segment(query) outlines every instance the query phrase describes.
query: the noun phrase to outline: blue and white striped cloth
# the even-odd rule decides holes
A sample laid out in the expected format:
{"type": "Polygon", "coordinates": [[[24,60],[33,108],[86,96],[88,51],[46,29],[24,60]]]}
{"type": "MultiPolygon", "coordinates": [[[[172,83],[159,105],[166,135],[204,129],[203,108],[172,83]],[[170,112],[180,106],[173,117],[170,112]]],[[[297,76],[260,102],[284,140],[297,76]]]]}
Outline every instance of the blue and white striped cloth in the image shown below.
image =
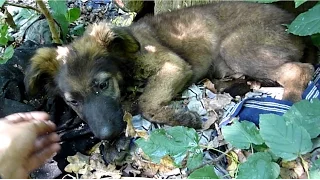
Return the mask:
{"type": "MultiPolygon", "coordinates": [[[[238,103],[234,106],[230,107],[224,114],[220,123],[220,127],[221,126],[225,125],[231,122],[234,117],[239,117],[239,120],[246,120],[255,123],[257,126],[259,123],[259,115],[264,114],[271,113],[281,115],[285,113],[293,104],[292,102],[288,101],[275,99],[270,97],[265,98],[247,98],[238,103]]],[[[310,81],[307,87],[303,93],[302,96],[303,99],[310,100],[314,98],[320,99],[320,64],[314,68],[316,68],[312,81],[310,81]]]]}

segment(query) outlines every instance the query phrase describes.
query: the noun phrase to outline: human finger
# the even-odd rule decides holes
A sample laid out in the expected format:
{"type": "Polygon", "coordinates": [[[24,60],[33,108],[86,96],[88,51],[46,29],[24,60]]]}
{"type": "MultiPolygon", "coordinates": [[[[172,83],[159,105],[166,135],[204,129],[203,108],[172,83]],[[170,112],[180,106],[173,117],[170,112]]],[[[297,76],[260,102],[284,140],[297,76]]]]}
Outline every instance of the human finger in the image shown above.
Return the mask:
{"type": "Polygon", "coordinates": [[[37,136],[45,135],[54,131],[55,131],[56,127],[56,126],[53,122],[49,121],[35,120],[34,121],[30,121],[23,124],[24,128],[26,128],[30,130],[31,132],[35,132],[37,136]]]}
{"type": "Polygon", "coordinates": [[[56,133],[51,133],[47,135],[44,135],[40,137],[37,139],[36,139],[34,147],[34,152],[40,151],[41,150],[50,145],[54,143],[56,143],[60,141],[60,138],[58,134],[56,133]]]}
{"type": "Polygon", "coordinates": [[[43,149],[42,150],[32,154],[29,158],[28,162],[27,167],[24,167],[29,171],[31,171],[35,169],[40,167],[42,165],[50,158],[61,149],[61,146],[57,143],[55,143],[43,149]]]}
{"type": "Polygon", "coordinates": [[[12,123],[18,123],[23,121],[32,120],[49,120],[49,116],[46,112],[38,111],[32,111],[34,112],[30,112],[18,113],[12,114],[5,117],[3,118],[12,123]]]}

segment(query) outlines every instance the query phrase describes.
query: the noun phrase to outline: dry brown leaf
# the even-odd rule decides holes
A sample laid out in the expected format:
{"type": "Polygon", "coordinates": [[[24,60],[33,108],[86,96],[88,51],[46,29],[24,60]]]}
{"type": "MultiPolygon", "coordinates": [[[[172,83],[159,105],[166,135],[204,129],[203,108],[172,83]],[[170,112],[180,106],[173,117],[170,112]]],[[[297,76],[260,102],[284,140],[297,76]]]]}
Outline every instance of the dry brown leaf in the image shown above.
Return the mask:
{"type": "Polygon", "coordinates": [[[280,171],[280,177],[283,179],[297,179],[298,177],[298,176],[292,169],[282,168],[281,166],[280,171]]]}
{"type": "Polygon", "coordinates": [[[231,156],[226,156],[228,164],[227,169],[226,169],[229,173],[231,177],[235,177],[235,173],[237,170],[238,165],[237,160],[238,162],[238,157],[236,153],[234,151],[230,151],[228,154],[231,156]]]}
{"type": "Polygon", "coordinates": [[[288,169],[292,169],[296,167],[297,166],[297,162],[295,161],[282,161],[280,165],[281,165],[281,167],[288,169]]]}
{"type": "Polygon", "coordinates": [[[213,99],[209,98],[203,98],[204,105],[208,112],[209,111],[216,111],[222,109],[227,105],[230,104],[233,98],[227,93],[223,94],[216,94],[216,95],[213,99]]]}
{"type": "Polygon", "coordinates": [[[73,156],[69,156],[68,155],[67,160],[69,163],[65,168],[64,170],[67,172],[72,173],[77,173],[82,169],[83,169],[86,164],[88,164],[89,160],[89,156],[84,155],[79,152],[78,152],[73,156]]]}
{"type": "Polygon", "coordinates": [[[245,162],[247,159],[247,157],[244,152],[241,152],[243,151],[239,149],[235,149],[234,151],[237,155],[238,157],[238,161],[241,163],[245,162]]]}
{"type": "Polygon", "coordinates": [[[101,142],[100,142],[96,144],[88,151],[88,154],[92,155],[93,154],[97,154],[95,153],[100,154],[100,149],[99,148],[101,144],[101,142]]]}
{"type": "Polygon", "coordinates": [[[87,165],[80,171],[79,170],[79,174],[82,174],[81,178],[84,179],[99,179],[103,177],[115,179],[119,179],[121,177],[121,173],[120,170],[117,170],[115,165],[111,164],[108,164],[108,166],[106,166],[100,154],[94,154],[90,157],[89,162],[89,164],[85,164],[87,165]]]}
{"type": "Polygon", "coordinates": [[[125,136],[128,137],[134,137],[136,136],[136,132],[134,127],[132,123],[132,116],[129,112],[125,112],[124,117],[123,115],[123,119],[127,124],[127,126],[125,132],[125,136]]]}
{"type": "Polygon", "coordinates": [[[214,84],[208,79],[206,79],[202,82],[204,83],[204,87],[210,90],[211,92],[216,93],[217,93],[217,91],[214,84]]]}
{"type": "Polygon", "coordinates": [[[148,135],[149,136],[147,131],[143,130],[136,130],[136,136],[139,137],[146,139],[148,139],[148,135]]]}
{"type": "MultiPolygon", "coordinates": [[[[301,179],[306,179],[307,177],[305,170],[303,167],[300,159],[297,159],[293,161],[283,161],[279,164],[281,165],[280,174],[281,177],[286,179],[291,178],[297,179],[297,178],[301,179]]],[[[307,168],[307,172],[309,167],[305,167],[307,168]]]]}
{"type": "Polygon", "coordinates": [[[175,169],[176,168],[173,164],[173,160],[168,156],[165,156],[165,157],[161,159],[160,164],[157,164],[145,159],[142,151],[138,151],[138,152],[133,154],[132,158],[134,167],[138,167],[136,168],[141,171],[141,174],[142,176],[154,178],[160,171],[161,173],[161,174],[169,172],[175,169]]]}
{"type": "Polygon", "coordinates": [[[210,128],[212,125],[213,124],[217,121],[219,117],[218,118],[218,114],[214,111],[208,111],[208,117],[207,121],[203,122],[202,125],[202,130],[206,130],[210,128]]]}
{"type": "Polygon", "coordinates": [[[160,167],[160,171],[163,171],[161,170],[163,166],[164,167],[165,167],[165,170],[170,169],[174,169],[175,167],[174,162],[172,158],[169,156],[168,155],[164,156],[163,159],[162,157],[160,161],[160,165],[163,165],[161,166],[160,167]]]}

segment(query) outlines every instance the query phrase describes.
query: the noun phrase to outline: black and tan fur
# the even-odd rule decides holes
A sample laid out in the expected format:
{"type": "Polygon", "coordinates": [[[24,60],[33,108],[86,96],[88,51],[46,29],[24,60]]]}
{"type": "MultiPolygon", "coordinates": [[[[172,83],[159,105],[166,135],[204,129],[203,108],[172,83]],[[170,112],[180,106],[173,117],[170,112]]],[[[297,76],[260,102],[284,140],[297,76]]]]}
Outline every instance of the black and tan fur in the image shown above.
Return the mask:
{"type": "Polygon", "coordinates": [[[241,74],[258,79],[267,79],[276,81],[285,88],[284,98],[296,101],[301,99],[301,94],[311,77],[314,69],[311,64],[301,63],[305,47],[303,40],[286,32],[284,24],[288,24],[294,19],[291,15],[272,5],[236,2],[223,2],[210,5],[192,7],[158,15],[154,17],[145,17],[128,27],[113,27],[103,22],[89,27],[84,35],[70,44],[56,49],[52,48],[39,49],[36,55],[32,58],[30,67],[26,74],[25,84],[29,92],[36,92],[37,85],[43,75],[47,78],[47,88],[52,92],[59,93],[81,118],[87,121],[96,136],[102,139],[112,139],[123,130],[121,103],[120,98],[127,85],[133,81],[140,81],[145,83],[145,88],[139,99],[139,107],[143,116],[153,122],[164,123],[171,125],[183,125],[197,128],[201,127],[200,117],[196,113],[182,109],[175,110],[168,106],[172,99],[187,86],[206,77],[215,78],[231,77],[241,74]]]}

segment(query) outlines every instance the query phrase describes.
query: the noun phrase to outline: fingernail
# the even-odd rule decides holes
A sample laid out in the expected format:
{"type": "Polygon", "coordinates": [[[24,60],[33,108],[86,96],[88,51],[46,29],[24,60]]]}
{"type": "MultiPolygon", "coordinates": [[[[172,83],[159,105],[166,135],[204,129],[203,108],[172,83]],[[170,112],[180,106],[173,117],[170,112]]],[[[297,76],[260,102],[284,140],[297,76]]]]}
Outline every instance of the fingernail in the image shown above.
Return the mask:
{"type": "Polygon", "coordinates": [[[46,121],[47,125],[52,126],[50,127],[56,128],[56,125],[51,121],[46,121]]]}
{"type": "Polygon", "coordinates": [[[59,142],[60,140],[60,136],[58,134],[54,133],[53,133],[49,136],[51,136],[50,139],[55,142],[59,142]]]}

